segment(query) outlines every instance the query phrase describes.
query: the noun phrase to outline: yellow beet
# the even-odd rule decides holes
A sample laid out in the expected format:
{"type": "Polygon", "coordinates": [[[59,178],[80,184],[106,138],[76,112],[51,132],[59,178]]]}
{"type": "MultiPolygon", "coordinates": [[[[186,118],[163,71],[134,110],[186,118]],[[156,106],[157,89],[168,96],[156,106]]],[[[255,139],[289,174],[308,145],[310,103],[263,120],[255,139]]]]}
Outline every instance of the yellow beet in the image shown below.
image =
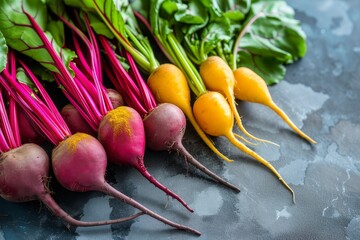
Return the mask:
{"type": "Polygon", "coordinates": [[[302,137],[308,141],[315,144],[316,142],[311,138],[301,131],[289,118],[284,111],[277,106],[272,99],[266,83],[262,78],[250,69],[245,67],[241,67],[233,72],[235,78],[235,82],[234,93],[236,98],[240,100],[252,102],[262,104],[269,107],[279,115],[292,129],[302,137]]]}
{"type": "Polygon", "coordinates": [[[215,91],[220,93],[224,95],[228,102],[236,120],[238,126],[243,133],[247,136],[253,139],[264,142],[273,143],[269,141],[257,138],[250,134],[244,127],[236,107],[236,104],[234,94],[234,90],[235,80],[234,75],[231,69],[228,65],[224,60],[217,56],[211,56],[206,59],[200,66],[200,74],[202,78],[207,89],[211,91],[215,91]]]}
{"type": "Polygon", "coordinates": [[[245,153],[249,155],[272,171],[275,175],[285,186],[292,194],[294,203],[295,201],[295,196],[294,192],[291,188],[282,178],[275,168],[268,162],[255,152],[244,145],[244,144],[237,140],[232,131],[232,129],[234,122],[233,114],[226,100],[223,95],[217,92],[213,92],[209,91],[209,92],[202,94],[195,102],[193,108],[194,115],[196,120],[200,126],[207,134],[218,137],[223,136],[227,138],[231,143],[245,153]]]}
{"type": "Polygon", "coordinates": [[[196,121],[193,115],[191,105],[191,99],[190,90],[185,76],[179,68],[172,64],[162,64],[150,75],[147,81],[149,87],[156,99],[160,103],[171,103],[175,105],[181,109],[187,117],[192,124],[194,128],[202,139],[213,152],[223,159],[229,162],[233,161],[225,156],[215,147],[213,143],[204,132],[200,127],[196,121]]]}

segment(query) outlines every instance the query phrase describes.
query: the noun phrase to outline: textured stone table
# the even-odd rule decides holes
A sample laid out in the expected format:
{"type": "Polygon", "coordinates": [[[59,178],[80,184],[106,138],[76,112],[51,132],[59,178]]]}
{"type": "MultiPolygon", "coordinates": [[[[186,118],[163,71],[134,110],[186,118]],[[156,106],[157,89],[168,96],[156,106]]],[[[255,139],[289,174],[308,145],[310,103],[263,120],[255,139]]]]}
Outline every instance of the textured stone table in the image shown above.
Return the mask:
{"type": "MultiPolygon", "coordinates": [[[[228,144],[224,138],[215,139],[215,143],[226,154],[237,161],[228,164],[215,157],[195,134],[191,126],[187,130],[184,144],[193,155],[215,172],[239,186],[242,191],[238,195],[213,182],[192,168],[188,169],[180,157],[174,154],[147,152],[146,163],[150,172],[162,182],[181,196],[196,210],[194,214],[189,213],[177,202],[168,198],[144,179],[133,169],[109,166],[108,179],[117,188],[157,212],[171,219],[198,229],[204,234],[200,238],[175,230],[144,215],[129,223],[107,226],[67,230],[62,222],[52,216],[45,207],[36,202],[23,204],[15,204],[0,200],[0,239],[147,239],[360,239],[360,76],[360,0],[338,0],[300,1],[292,0],[288,3],[293,6],[308,36],[308,53],[304,59],[288,67],[286,79],[270,89],[274,99],[303,130],[317,140],[318,144],[311,146],[296,135],[269,109],[255,104],[238,103],[245,125],[252,134],[280,143],[281,148],[262,144],[253,148],[272,163],[296,192],[297,204],[292,204],[290,194],[267,169],[228,144]]],[[[100,193],[72,193],[62,189],[52,180],[55,199],[72,215],[83,220],[108,219],[135,213],[134,209],[100,193]]]]}

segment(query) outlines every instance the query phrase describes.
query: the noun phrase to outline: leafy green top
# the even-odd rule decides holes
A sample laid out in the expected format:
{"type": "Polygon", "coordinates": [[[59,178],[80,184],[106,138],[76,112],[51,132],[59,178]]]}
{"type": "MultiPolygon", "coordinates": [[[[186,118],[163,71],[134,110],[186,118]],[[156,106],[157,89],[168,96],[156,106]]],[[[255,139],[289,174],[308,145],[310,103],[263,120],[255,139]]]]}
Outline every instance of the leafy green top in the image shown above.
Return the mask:
{"type": "MultiPolygon", "coordinates": [[[[276,83],[284,78],[285,72],[284,64],[292,63],[305,55],[306,51],[306,37],[298,21],[294,18],[295,14],[293,9],[283,0],[248,0],[244,1],[224,0],[161,0],[157,1],[151,1],[152,5],[156,2],[157,13],[162,20],[156,22],[149,17],[154,32],[161,32],[165,35],[173,32],[175,37],[180,41],[191,61],[199,66],[208,56],[217,55],[226,60],[233,69],[243,65],[252,69],[264,78],[268,84],[276,83]]],[[[138,4],[134,3],[132,8],[141,13],[153,14],[155,9],[149,9],[148,4],[138,4]]]]}

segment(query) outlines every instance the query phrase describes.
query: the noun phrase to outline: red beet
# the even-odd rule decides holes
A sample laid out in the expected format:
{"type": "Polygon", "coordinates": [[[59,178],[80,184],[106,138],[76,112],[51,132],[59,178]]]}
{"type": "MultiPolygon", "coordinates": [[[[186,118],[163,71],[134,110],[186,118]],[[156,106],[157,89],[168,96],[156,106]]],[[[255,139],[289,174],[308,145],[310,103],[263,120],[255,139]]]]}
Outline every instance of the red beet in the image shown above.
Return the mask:
{"type": "Polygon", "coordinates": [[[94,136],[96,136],[96,131],[93,129],[91,127],[85,120],[78,111],[72,104],[66,104],[61,110],[61,115],[70,129],[71,133],[74,133],[79,132],[88,134],[94,136]]]}
{"type": "Polygon", "coordinates": [[[28,118],[22,109],[18,109],[17,113],[18,118],[18,122],[21,140],[22,143],[31,143],[42,144],[45,140],[45,138],[36,130],[36,126],[34,126],[33,122],[28,118]]]}
{"type": "Polygon", "coordinates": [[[116,164],[126,164],[134,167],[145,177],[152,183],[169,195],[176,199],[191,212],[193,211],[180,197],[171,191],[154,178],[147,170],[143,161],[145,150],[145,132],[141,116],[133,108],[122,106],[109,112],[103,119],[100,124],[98,130],[98,138],[105,149],[110,161],[116,164]]]}
{"type": "Polygon", "coordinates": [[[115,109],[120,106],[124,106],[125,104],[123,99],[119,92],[117,90],[109,88],[107,88],[107,93],[112,105],[113,109],[115,109]]]}
{"type": "Polygon", "coordinates": [[[156,151],[170,151],[174,150],[184,156],[187,161],[200,170],[220,183],[232,189],[237,192],[241,192],[238,188],[225,180],[221,178],[207,168],[194,158],[183,146],[182,141],[185,132],[186,124],[186,119],[181,109],[175,105],[167,103],[159,104],[156,108],[155,108],[143,119],[146,137],[146,143],[149,148],[156,151]]]}
{"type": "Polygon", "coordinates": [[[0,196],[9,201],[16,202],[25,202],[35,200],[39,200],[44,203],[53,214],[71,225],[84,227],[118,223],[130,220],[144,214],[143,211],[137,214],[129,217],[115,220],[92,222],[85,222],[74,219],[62,209],[54,200],[51,196],[48,189],[49,171],[50,162],[47,153],[39,146],[33,143],[29,143],[1,154],[0,159],[0,196]]]}
{"type": "Polygon", "coordinates": [[[193,229],[173,222],[155,213],[134,200],[118,191],[108,184],[104,178],[107,164],[107,155],[103,147],[97,139],[89,135],[80,133],[76,133],[58,144],[58,146],[52,151],[52,162],[54,174],[62,186],[72,191],[84,192],[89,191],[99,191],[112,196],[140,210],[146,214],[158,220],[175,228],[191,232],[200,236],[200,233],[193,229]]]}

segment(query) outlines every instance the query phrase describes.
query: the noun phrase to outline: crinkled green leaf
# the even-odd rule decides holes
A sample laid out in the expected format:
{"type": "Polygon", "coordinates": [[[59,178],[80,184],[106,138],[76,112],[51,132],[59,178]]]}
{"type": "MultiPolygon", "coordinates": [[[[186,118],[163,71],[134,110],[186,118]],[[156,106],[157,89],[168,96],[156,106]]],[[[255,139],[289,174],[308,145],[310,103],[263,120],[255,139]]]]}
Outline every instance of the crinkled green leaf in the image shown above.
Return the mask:
{"type": "Polygon", "coordinates": [[[200,25],[207,21],[208,18],[206,10],[201,2],[197,0],[190,0],[187,5],[185,5],[182,9],[178,9],[178,10],[174,15],[175,20],[180,23],[191,24],[200,24],[200,25]]]}
{"type": "Polygon", "coordinates": [[[7,57],[8,49],[5,38],[4,37],[1,31],[0,32],[0,72],[1,72],[5,69],[7,62],[7,57]]]}
{"type": "Polygon", "coordinates": [[[251,4],[252,0],[240,0],[242,1],[234,0],[216,0],[216,1],[222,10],[222,11],[226,13],[229,12],[239,12],[243,15],[245,16],[248,12],[250,9],[251,4]]]}
{"type": "Polygon", "coordinates": [[[306,44],[306,36],[300,25],[300,22],[294,19],[295,14],[293,9],[283,1],[259,1],[253,4],[250,17],[261,11],[265,14],[265,17],[259,19],[251,26],[250,31],[254,36],[254,38],[263,38],[264,40],[268,39],[269,44],[273,45],[273,49],[277,48],[287,52],[291,55],[290,60],[285,62],[292,62],[292,61],[302,57],[306,54],[307,49],[306,44]]]}

